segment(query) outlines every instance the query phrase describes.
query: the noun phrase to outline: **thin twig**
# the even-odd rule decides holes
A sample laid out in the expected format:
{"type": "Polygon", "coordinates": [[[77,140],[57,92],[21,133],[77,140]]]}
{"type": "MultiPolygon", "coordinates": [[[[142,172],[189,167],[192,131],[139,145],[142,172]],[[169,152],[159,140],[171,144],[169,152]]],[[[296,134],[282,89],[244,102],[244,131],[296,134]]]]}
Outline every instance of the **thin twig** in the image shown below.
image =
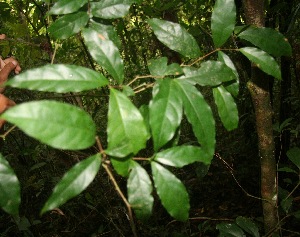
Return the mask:
{"type": "Polygon", "coordinates": [[[136,157],[132,158],[133,160],[140,161],[149,161],[150,159],[150,158],[136,157]]]}
{"type": "MultiPolygon", "coordinates": [[[[194,217],[187,219],[190,221],[204,220],[215,221],[232,221],[230,222],[234,221],[234,219],[224,218],[219,218],[203,217],[194,217]]],[[[173,220],[166,225],[168,226],[179,221],[175,220],[173,220]]]]}
{"type": "Polygon", "coordinates": [[[115,189],[125,204],[127,208],[128,212],[128,217],[129,221],[134,237],[135,237],[139,236],[137,234],[136,227],[134,222],[133,217],[131,206],[130,204],[121,190],[116,180],[115,179],[113,174],[108,166],[108,164],[106,163],[101,164],[107,173],[115,188],[115,189]]]}
{"type": "Polygon", "coordinates": [[[115,189],[125,204],[127,208],[128,212],[128,217],[129,221],[134,237],[135,237],[139,236],[137,234],[136,227],[134,222],[133,215],[132,211],[131,206],[127,199],[121,190],[116,180],[115,179],[113,174],[109,166],[110,163],[105,159],[107,158],[100,139],[97,135],[96,137],[96,142],[100,152],[103,158],[102,167],[104,168],[113,184],[113,185],[115,188],[115,189]]]}
{"type": "Polygon", "coordinates": [[[279,221],[278,222],[276,226],[272,229],[265,235],[262,237],[269,237],[273,236],[273,233],[278,231],[280,229],[281,231],[281,227],[284,220],[290,217],[292,217],[292,215],[290,214],[284,217],[279,221]]]}
{"type": "Polygon", "coordinates": [[[54,62],[54,58],[55,60],[56,53],[58,46],[58,44],[55,44],[55,46],[53,54],[51,60],[51,64],[55,63],[54,62]]]}
{"type": "Polygon", "coordinates": [[[298,181],[298,183],[294,188],[287,196],[283,201],[286,201],[297,189],[300,185],[300,181],[298,181]]]}
{"type": "Polygon", "coordinates": [[[210,55],[216,52],[222,50],[219,48],[217,49],[216,49],[201,57],[196,60],[192,63],[188,65],[185,66],[191,66],[195,64],[200,61],[201,61],[210,55]]]}
{"type": "Polygon", "coordinates": [[[16,125],[13,126],[9,129],[2,135],[0,135],[0,136],[4,141],[6,137],[12,130],[14,130],[16,127],[16,125]]]}
{"type": "Polygon", "coordinates": [[[257,197],[248,193],[241,185],[238,181],[233,172],[233,170],[227,162],[217,153],[216,152],[215,156],[220,159],[223,163],[225,163],[227,168],[232,176],[236,183],[246,195],[250,197],[255,199],[267,201],[269,202],[269,200],[266,200],[259,197],[257,197]]]}
{"type": "Polygon", "coordinates": [[[139,79],[150,78],[162,78],[162,77],[150,75],[145,75],[143,76],[137,76],[131,81],[127,84],[127,86],[131,85],[133,83],[137,80],[139,79]]]}
{"type": "Polygon", "coordinates": [[[154,86],[154,83],[150,83],[152,84],[148,84],[146,85],[142,88],[136,91],[135,90],[135,94],[139,93],[149,88],[154,86]]]}
{"type": "Polygon", "coordinates": [[[214,50],[199,58],[192,63],[187,65],[180,65],[183,66],[191,66],[195,64],[200,61],[201,61],[212,54],[219,51],[237,51],[240,49],[224,49],[218,48],[214,50]]]}

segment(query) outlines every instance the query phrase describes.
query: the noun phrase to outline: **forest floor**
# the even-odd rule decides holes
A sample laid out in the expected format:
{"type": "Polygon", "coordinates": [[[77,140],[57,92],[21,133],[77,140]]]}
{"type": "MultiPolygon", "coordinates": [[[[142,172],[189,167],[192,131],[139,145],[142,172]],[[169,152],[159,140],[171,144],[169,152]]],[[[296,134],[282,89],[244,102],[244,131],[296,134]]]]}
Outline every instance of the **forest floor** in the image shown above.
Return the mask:
{"type": "MultiPolygon", "coordinates": [[[[191,165],[175,173],[186,185],[190,198],[191,209],[189,221],[184,223],[175,221],[168,215],[156,197],[153,214],[147,223],[143,223],[136,220],[136,226],[140,236],[155,236],[159,237],[170,236],[217,236],[216,224],[223,222],[233,222],[237,216],[252,217],[258,224],[262,215],[260,200],[253,197],[259,195],[258,174],[258,168],[256,162],[248,162],[254,157],[223,157],[216,155],[206,175],[202,178],[195,171],[198,165],[191,165]]],[[[17,226],[12,217],[0,212],[0,231],[5,234],[0,236],[71,237],[89,236],[93,237],[102,236],[133,236],[128,220],[125,207],[104,173],[82,194],[66,203],[62,207],[40,217],[38,212],[48,195],[43,196],[37,193],[31,193],[31,197],[25,192],[26,203],[33,206],[23,208],[23,216],[17,226]]],[[[120,177],[119,181],[125,190],[125,181],[120,177]]]]}
{"type": "MultiPolygon", "coordinates": [[[[126,209],[107,176],[104,172],[99,172],[95,180],[83,193],[64,204],[59,208],[40,216],[39,213],[43,205],[51,193],[54,186],[67,170],[84,157],[74,158],[74,154],[69,154],[51,150],[42,155],[39,153],[34,163],[32,158],[40,146],[32,142],[33,154],[27,151],[28,157],[22,160],[15,154],[11,157],[10,162],[20,180],[22,189],[22,204],[20,208],[20,219],[14,219],[0,210],[0,237],[81,237],[120,236],[129,237],[133,236],[129,223],[126,209]],[[46,162],[46,165],[37,169],[32,169],[36,163],[46,162]]],[[[219,236],[215,226],[220,223],[233,223],[238,216],[250,218],[261,228],[262,222],[261,201],[258,197],[260,192],[259,179],[259,159],[256,151],[249,142],[243,140],[241,134],[234,134],[230,137],[222,139],[222,143],[217,144],[216,154],[208,170],[198,164],[192,164],[182,169],[172,170],[177,177],[185,184],[190,198],[190,219],[186,222],[175,221],[163,208],[156,194],[154,193],[155,200],[152,217],[145,223],[135,220],[138,235],[144,237],[165,237],[169,236],[180,237],[195,236],[208,237],[219,236]]],[[[126,195],[126,180],[119,176],[118,181],[122,189],[126,195]]],[[[46,152],[45,147],[40,147],[41,151],[46,152]]]]}

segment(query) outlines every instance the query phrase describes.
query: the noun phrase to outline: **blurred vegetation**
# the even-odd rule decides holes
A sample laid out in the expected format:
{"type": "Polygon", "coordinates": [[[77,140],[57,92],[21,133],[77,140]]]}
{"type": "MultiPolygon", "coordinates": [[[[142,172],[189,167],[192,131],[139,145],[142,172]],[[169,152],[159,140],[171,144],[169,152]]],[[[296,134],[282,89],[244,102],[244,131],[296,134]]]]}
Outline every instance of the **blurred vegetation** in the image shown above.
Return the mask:
{"type": "MultiPolygon", "coordinates": [[[[177,175],[187,186],[191,199],[191,207],[190,220],[185,223],[174,222],[165,212],[160,203],[155,203],[153,217],[146,223],[138,223],[138,230],[141,236],[217,236],[216,224],[225,221],[232,221],[238,216],[251,217],[260,227],[262,214],[259,200],[251,196],[259,196],[259,159],[252,103],[246,85],[249,78],[250,63],[242,56],[233,54],[233,58],[240,75],[240,93],[237,99],[240,119],[239,128],[230,133],[226,131],[220,121],[217,121],[217,146],[214,160],[209,170],[199,165],[190,165],[181,170],[177,170],[177,175]]],[[[16,129],[4,140],[0,151],[7,158],[20,180],[22,189],[22,204],[20,210],[20,220],[14,219],[0,210],[0,236],[131,236],[131,231],[123,204],[105,174],[101,172],[87,190],[58,209],[40,217],[39,212],[57,182],[67,170],[88,154],[93,154],[93,148],[77,152],[68,152],[53,149],[32,139],[16,129]]],[[[185,27],[196,39],[204,55],[214,49],[210,33],[210,18],[214,1],[193,0],[189,1],[178,0],[168,1],[149,0],[131,7],[130,13],[125,18],[112,21],[120,38],[122,54],[125,63],[126,83],[139,75],[149,74],[147,64],[149,59],[165,55],[170,61],[180,63],[187,59],[162,45],[153,34],[146,22],[147,19],[155,17],[179,23],[185,27]]],[[[1,57],[16,56],[24,70],[50,63],[54,55],[54,63],[76,64],[95,69],[106,74],[101,67],[93,62],[79,34],[61,42],[53,40],[47,33],[47,28],[54,19],[46,14],[53,1],[4,0],[0,4],[0,32],[8,35],[8,40],[0,42],[1,57]]],[[[276,137],[276,154],[279,168],[289,167],[294,168],[292,163],[287,159],[286,152],[291,148],[300,146],[300,21],[300,3],[296,0],[270,0],[267,4],[266,24],[270,27],[277,29],[286,36],[293,49],[293,57],[277,59],[282,63],[283,80],[272,83],[272,103],[274,111],[274,133],[276,137]]],[[[49,98],[60,100],[82,107],[91,115],[96,122],[99,136],[106,138],[106,117],[108,106],[108,91],[103,90],[101,94],[97,90],[79,94],[70,93],[66,94],[42,93],[8,88],[6,94],[18,103],[49,98]]],[[[293,191],[298,182],[299,174],[279,172],[279,181],[283,192],[293,192],[292,213],[298,211],[298,216],[291,214],[281,207],[280,211],[283,227],[283,236],[299,236],[300,210],[300,193],[299,188],[293,191]]],[[[193,144],[195,140],[189,124],[185,122],[182,127],[183,134],[191,134],[180,138],[180,143],[193,144]]],[[[132,97],[137,106],[148,100],[151,92],[146,90],[132,97]]],[[[239,15],[238,20],[245,22],[241,1],[236,1],[239,15]]],[[[212,95],[203,88],[203,93],[212,106],[212,95]]],[[[119,178],[123,191],[126,192],[126,181],[119,178]]],[[[238,45],[246,43],[233,41],[238,45]]],[[[236,45],[227,45],[228,49],[236,45]]],[[[11,126],[7,123],[6,130],[11,126]]]]}

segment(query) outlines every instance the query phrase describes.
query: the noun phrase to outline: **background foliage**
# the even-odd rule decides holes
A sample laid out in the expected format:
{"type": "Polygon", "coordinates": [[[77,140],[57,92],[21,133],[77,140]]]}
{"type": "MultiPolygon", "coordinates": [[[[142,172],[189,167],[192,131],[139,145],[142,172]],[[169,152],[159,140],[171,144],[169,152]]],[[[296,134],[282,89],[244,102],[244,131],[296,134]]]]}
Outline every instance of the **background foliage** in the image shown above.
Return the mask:
{"type": "MultiPolygon", "coordinates": [[[[14,199],[13,208],[1,203],[4,210],[14,215],[13,218],[1,211],[1,223],[10,223],[0,227],[4,235],[36,236],[117,235],[125,236],[132,235],[132,228],[127,220],[128,211],[113,188],[114,182],[108,179],[110,161],[119,176],[114,177],[120,188],[128,197],[128,202],[134,207],[145,206],[134,209],[136,217],[149,220],[136,225],[141,236],[158,236],[173,235],[191,236],[199,234],[227,236],[228,224],[221,222],[225,219],[231,223],[233,236],[246,232],[257,237],[257,231],[247,217],[252,218],[261,227],[259,201],[248,196],[258,196],[258,157],[253,115],[253,109],[246,86],[249,76],[249,59],[259,65],[262,70],[281,81],[274,80],[272,89],[274,114],[274,131],[277,141],[278,168],[280,181],[280,210],[282,225],[287,217],[292,219],[284,228],[287,233],[296,232],[299,214],[298,196],[299,142],[299,43],[298,10],[298,2],[272,1],[267,6],[267,25],[271,28],[278,28],[288,39],[293,49],[293,57],[288,57],[291,52],[282,35],[273,30],[248,27],[235,27],[244,23],[242,6],[237,5],[235,10],[233,1],[189,1],[120,1],[120,6],[109,5],[110,1],[92,2],[89,10],[94,19],[89,19],[86,1],[60,1],[54,5],[50,1],[6,1],[1,3],[1,32],[9,36],[9,40],[1,41],[1,56],[16,55],[23,69],[33,69],[24,72],[9,83],[8,95],[20,104],[2,115],[9,121],[19,126],[6,136],[2,148],[1,166],[12,177],[18,177],[21,187],[21,205],[18,212],[19,198],[14,199]],[[100,157],[98,151],[102,146],[109,157],[100,157]],[[95,134],[101,139],[101,145],[93,146],[95,134]],[[178,225],[165,211],[178,220],[189,220],[178,225]],[[229,50],[212,54],[216,48],[221,47],[229,50]],[[22,133],[24,132],[47,144],[42,144],[22,133]],[[195,59],[203,56],[209,60],[202,62],[195,59]],[[277,62],[281,62],[281,69],[270,55],[276,57],[277,62]],[[40,216],[40,211],[53,210],[40,216]],[[227,14],[222,14],[225,2],[227,14]],[[179,202],[180,206],[174,205],[174,198],[179,202]],[[108,171],[99,170],[101,164],[108,171]],[[200,158],[203,163],[192,163],[200,158]],[[168,170],[160,164],[171,166],[168,170]],[[156,192],[151,188],[153,180],[156,192]],[[50,15],[46,15],[51,6],[50,15]],[[89,22],[88,28],[82,29],[89,22]],[[37,100],[44,101],[23,103],[37,100]]],[[[16,184],[14,189],[9,189],[18,198],[20,191],[16,184]]]]}

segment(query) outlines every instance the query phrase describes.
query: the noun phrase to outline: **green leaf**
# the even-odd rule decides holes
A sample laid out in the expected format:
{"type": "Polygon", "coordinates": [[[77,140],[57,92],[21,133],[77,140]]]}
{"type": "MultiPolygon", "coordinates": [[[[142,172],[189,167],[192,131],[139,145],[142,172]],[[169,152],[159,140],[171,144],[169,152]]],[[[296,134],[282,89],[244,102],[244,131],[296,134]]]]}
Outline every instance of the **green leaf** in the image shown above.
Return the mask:
{"type": "Polygon", "coordinates": [[[280,202],[280,205],[284,212],[287,214],[291,211],[291,208],[293,204],[294,199],[290,196],[288,197],[287,197],[280,202]]]}
{"type": "Polygon", "coordinates": [[[89,19],[87,12],[78,12],[76,13],[72,13],[61,17],[53,23],[52,23],[48,29],[48,30],[53,37],[57,39],[66,39],[71,36],[79,32],[87,23],[89,19]]]}
{"type": "Polygon", "coordinates": [[[170,64],[172,65],[167,65],[168,59],[165,57],[161,57],[161,58],[149,60],[148,65],[149,70],[152,76],[158,76],[162,77],[168,75],[178,75],[183,74],[183,71],[179,64],[175,63],[170,64]]]}
{"type": "Polygon", "coordinates": [[[92,2],[90,3],[91,7],[91,11],[93,15],[93,16],[98,17],[105,19],[110,19],[121,18],[127,15],[129,11],[130,7],[130,5],[137,1],[131,0],[103,0],[99,2],[92,2]]]}
{"type": "Polygon", "coordinates": [[[97,72],[90,69],[79,66],[71,65],[55,64],[53,65],[48,65],[33,69],[25,71],[25,72],[16,76],[11,80],[10,80],[5,84],[13,87],[22,88],[33,90],[53,92],[63,93],[70,92],[78,92],[92,89],[99,88],[108,84],[108,80],[101,74],[97,72]]]}
{"type": "Polygon", "coordinates": [[[180,65],[176,63],[173,63],[169,65],[168,66],[166,69],[165,75],[172,75],[177,76],[183,74],[183,70],[180,66],[180,65]]]}
{"type": "Polygon", "coordinates": [[[180,77],[180,79],[190,82],[192,84],[198,84],[202,86],[217,86],[219,85],[223,82],[234,80],[236,80],[236,77],[234,73],[231,68],[228,67],[225,63],[218,61],[211,61],[209,60],[203,63],[202,63],[200,68],[199,69],[195,69],[188,67],[184,68],[183,70],[185,75],[180,77]]]}
{"type": "Polygon", "coordinates": [[[198,163],[196,164],[195,173],[198,181],[199,180],[200,180],[204,178],[208,173],[210,167],[211,166],[204,163],[198,163]]]}
{"type": "Polygon", "coordinates": [[[53,14],[58,15],[71,13],[75,12],[81,8],[84,5],[89,1],[87,0],[78,0],[74,1],[66,0],[60,0],[56,2],[51,9],[50,8],[49,14],[53,14]]]}
{"type": "Polygon", "coordinates": [[[135,92],[134,91],[130,86],[124,85],[122,87],[122,91],[127,97],[134,96],[135,96],[135,92]]]}
{"type": "Polygon", "coordinates": [[[96,132],[95,124],[89,115],[84,111],[74,106],[60,102],[44,100],[42,101],[29,102],[14,106],[1,115],[1,118],[6,120],[16,125],[28,135],[42,142],[55,148],[74,150],[84,149],[89,147],[94,144],[95,140],[96,132]]]}
{"type": "Polygon", "coordinates": [[[228,67],[232,70],[236,77],[236,80],[238,80],[239,76],[236,68],[234,64],[228,55],[221,51],[218,51],[218,60],[224,63],[228,67]]]}
{"type": "Polygon", "coordinates": [[[200,49],[195,39],[180,25],[176,23],[171,22],[154,18],[148,20],[148,22],[158,39],[164,44],[171,49],[181,54],[186,57],[193,58],[199,57],[201,54],[200,49]]]}
{"type": "Polygon", "coordinates": [[[151,128],[150,130],[149,117],[149,106],[145,104],[143,105],[139,108],[139,110],[143,117],[145,122],[146,127],[149,133],[150,133],[151,128]]]}
{"type": "Polygon", "coordinates": [[[184,112],[188,120],[191,124],[194,133],[202,147],[209,157],[212,159],[214,153],[215,147],[215,123],[211,109],[204,99],[201,93],[191,84],[178,79],[176,81],[181,89],[180,94],[183,101],[184,112]]]}
{"type": "Polygon", "coordinates": [[[292,214],[295,218],[300,219],[300,210],[298,211],[296,211],[291,214],[291,216],[292,214]]]}
{"type": "Polygon", "coordinates": [[[108,39],[103,35],[94,30],[90,29],[83,29],[82,33],[90,53],[94,60],[107,70],[118,83],[122,84],[124,77],[124,65],[117,47],[112,41],[108,39]]]}
{"type": "Polygon", "coordinates": [[[278,171],[279,172],[284,172],[297,174],[299,173],[294,170],[288,167],[281,167],[283,168],[279,168],[278,171]]]}
{"type": "Polygon", "coordinates": [[[41,214],[58,207],[66,202],[70,199],[78,195],[87,188],[89,184],[93,181],[100,168],[101,162],[101,154],[96,154],[78,163],[73,167],[65,174],[61,180],[55,187],[51,195],[47,201],[42,209],[41,214]]]}
{"type": "Polygon", "coordinates": [[[130,172],[129,179],[128,177],[127,183],[128,201],[133,209],[138,219],[145,220],[147,220],[150,216],[152,212],[153,204],[154,200],[152,195],[152,191],[153,189],[151,180],[145,169],[141,167],[138,163],[134,162],[134,166],[130,172]]]}
{"type": "Polygon", "coordinates": [[[192,163],[197,162],[202,162],[206,164],[210,164],[211,160],[211,159],[204,151],[204,150],[199,147],[193,146],[177,146],[165,150],[156,154],[153,159],[158,162],[166,165],[173,166],[179,168],[192,163]]]}
{"type": "Polygon", "coordinates": [[[285,129],[287,129],[291,124],[291,120],[292,122],[293,118],[289,118],[285,119],[280,125],[279,128],[279,132],[281,132],[285,129]]]}
{"type": "Polygon", "coordinates": [[[96,22],[92,20],[89,26],[89,28],[90,28],[94,30],[100,34],[105,38],[110,40],[119,48],[121,48],[121,41],[113,25],[107,25],[96,22]]]}
{"type": "Polygon", "coordinates": [[[245,233],[243,231],[238,225],[234,224],[220,223],[221,224],[217,224],[216,228],[220,231],[220,237],[246,237],[245,233]]]}
{"type": "Polygon", "coordinates": [[[281,79],[281,71],[279,66],[275,60],[275,59],[265,52],[259,49],[252,47],[245,47],[238,50],[248,58],[248,59],[256,64],[258,68],[259,68],[266,73],[278,79],[281,79]]]}
{"type": "Polygon", "coordinates": [[[224,63],[232,70],[236,77],[236,80],[231,81],[224,83],[224,86],[228,92],[229,91],[234,97],[237,97],[239,92],[239,76],[235,66],[232,61],[229,57],[229,56],[224,53],[221,51],[219,51],[218,54],[218,60],[224,63]]]}
{"type": "Polygon", "coordinates": [[[130,169],[133,167],[134,163],[134,162],[130,157],[126,159],[122,159],[111,157],[110,161],[111,161],[112,164],[115,171],[120,175],[124,177],[128,177],[130,169]]]}
{"type": "Polygon", "coordinates": [[[238,35],[239,38],[249,41],[249,42],[258,47],[269,54],[270,54],[276,57],[279,56],[291,56],[292,52],[292,49],[290,44],[289,44],[287,39],[279,32],[274,29],[268,28],[259,28],[251,26],[245,30],[238,35]]]}
{"type": "Polygon", "coordinates": [[[151,162],[152,173],[156,190],[159,197],[163,205],[171,216],[178,220],[182,221],[186,221],[188,219],[190,206],[188,194],[185,187],[179,179],[173,174],[162,166],[156,162],[151,162]]]}
{"type": "Polygon", "coordinates": [[[164,145],[173,138],[180,123],[182,118],[182,101],[178,95],[179,91],[176,85],[173,80],[167,78],[162,80],[161,79],[157,80],[156,84],[153,90],[153,99],[149,105],[149,121],[151,129],[154,146],[154,150],[157,151],[164,145]]]}
{"type": "Polygon", "coordinates": [[[233,31],[235,26],[236,14],[236,8],[234,0],[217,0],[214,7],[212,14],[211,21],[211,25],[212,35],[213,41],[216,47],[221,47],[228,39],[231,35],[233,31]]]}
{"type": "Polygon", "coordinates": [[[230,131],[238,127],[239,118],[238,115],[238,111],[237,106],[233,98],[229,92],[222,86],[218,86],[220,87],[213,88],[213,93],[214,99],[218,109],[218,113],[225,128],[229,131],[230,131]]]}
{"type": "Polygon", "coordinates": [[[248,233],[252,235],[254,237],[259,237],[259,230],[257,226],[255,224],[251,219],[240,216],[236,218],[236,223],[244,230],[248,233]]]}
{"type": "Polygon", "coordinates": [[[17,216],[19,212],[19,206],[21,201],[20,190],[20,186],[19,181],[16,175],[6,159],[0,153],[0,207],[6,212],[11,215],[17,216]]]}
{"type": "Polygon", "coordinates": [[[107,129],[108,143],[108,147],[106,151],[109,155],[117,157],[124,157],[130,154],[135,154],[146,146],[146,142],[149,138],[149,134],[141,114],[139,111],[132,103],[123,93],[111,88],[110,91],[110,95],[108,115],[108,125],[107,129]]]}
{"type": "Polygon", "coordinates": [[[292,148],[287,151],[287,155],[290,160],[298,167],[299,170],[300,168],[300,148],[298,147],[294,147],[292,148]]]}

